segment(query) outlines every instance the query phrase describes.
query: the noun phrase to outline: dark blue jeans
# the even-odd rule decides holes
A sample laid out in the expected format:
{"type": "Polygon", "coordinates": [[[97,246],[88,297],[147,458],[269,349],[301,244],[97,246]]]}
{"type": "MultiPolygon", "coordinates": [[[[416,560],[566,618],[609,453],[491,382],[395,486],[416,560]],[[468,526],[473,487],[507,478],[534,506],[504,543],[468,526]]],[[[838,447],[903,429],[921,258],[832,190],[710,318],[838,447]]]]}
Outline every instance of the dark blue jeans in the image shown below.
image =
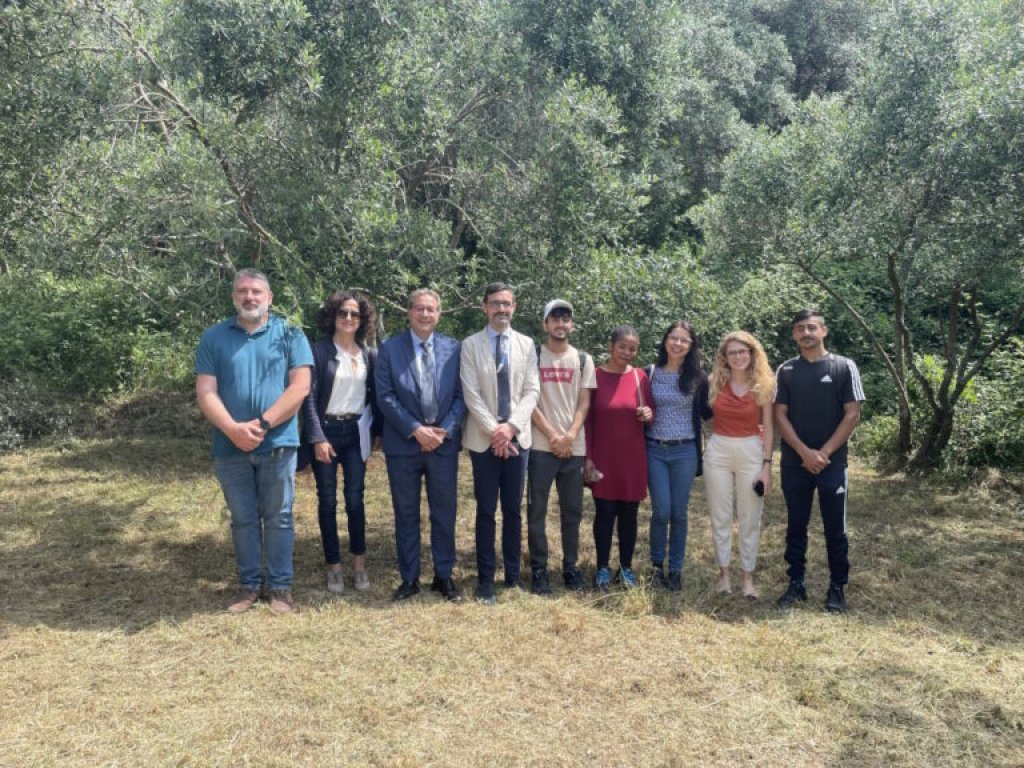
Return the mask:
{"type": "Polygon", "coordinates": [[[476,541],[478,576],[480,583],[493,582],[496,568],[495,538],[496,530],[496,512],[500,496],[502,516],[502,551],[505,582],[512,583],[519,579],[520,571],[522,528],[521,505],[530,451],[520,448],[520,455],[506,459],[497,458],[490,450],[483,452],[470,451],[476,502],[476,541]]]}
{"type": "Polygon", "coordinates": [[[351,554],[361,555],[366,553],[364,492],[365,484],[365,465],[361,453],[357,420],[343,421],[324,421],[322,425],[324,434],[336,453],[335,459],[328,464],[313,460],[312,468],[317,487],[318,505],[318,518],[326,564],[339,564],[341,560],[337,523],[337,466],[341,465],[344,477],[344,495],[351,554]]]}
{"type": "Polygon", "coordinates": [[[804,582],[809,523],[814,493],[817,489],[823,524],[831,581],[837,585],[847,584],[849,567],[846,528],[846,506],[848,494],[847,469],[843,466],[828,466],[817,476],[800,467],[782,465],[781,470],[781,484],[787,507],[787,526],[785,559],[789,566],[787,573],[792,581],[804,582]]]}

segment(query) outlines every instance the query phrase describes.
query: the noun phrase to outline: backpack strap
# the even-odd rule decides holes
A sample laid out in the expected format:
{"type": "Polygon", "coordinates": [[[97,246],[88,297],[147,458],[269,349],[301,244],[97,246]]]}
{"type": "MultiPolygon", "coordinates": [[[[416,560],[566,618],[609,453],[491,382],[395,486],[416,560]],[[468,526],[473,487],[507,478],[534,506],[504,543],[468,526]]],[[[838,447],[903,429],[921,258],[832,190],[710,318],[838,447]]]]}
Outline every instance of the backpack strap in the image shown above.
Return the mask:
{"type": "MultiPolygon", "coordinates": [[[[589,355],[583,350],[577,349],[579,361],[579,367],[581,374],[585,369],[586,364],[589,359],[589,355]]],[[[540,368],[540,361],[542,346],[543,345],[537,344],[535,345],[538,368],[540,368]]]]}

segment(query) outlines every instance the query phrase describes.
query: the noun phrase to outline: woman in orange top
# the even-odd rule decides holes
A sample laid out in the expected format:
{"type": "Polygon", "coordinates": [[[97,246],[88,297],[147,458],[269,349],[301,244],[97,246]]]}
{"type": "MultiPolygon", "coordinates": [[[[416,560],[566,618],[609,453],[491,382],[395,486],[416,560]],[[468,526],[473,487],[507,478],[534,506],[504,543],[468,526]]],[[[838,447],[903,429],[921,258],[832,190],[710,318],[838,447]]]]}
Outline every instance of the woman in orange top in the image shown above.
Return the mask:
{"type": "Polygon", "coordinates": [[[713,409],[712,432],[704,458],[705,489],[710,515],[714,548],[720,571],[717,592],[731,593],[730,563],[732,544],[733,509],[738,521],[742,594],[753,600],[759,596],[753,582],[759,541],[763,497],[771,491],[771,462],[773,439],[772,405],[775,394],[775,379],[762,346],[753,335],[735,330],[724,337],[717,351],[710,380],[709,399],[713,409]]]}

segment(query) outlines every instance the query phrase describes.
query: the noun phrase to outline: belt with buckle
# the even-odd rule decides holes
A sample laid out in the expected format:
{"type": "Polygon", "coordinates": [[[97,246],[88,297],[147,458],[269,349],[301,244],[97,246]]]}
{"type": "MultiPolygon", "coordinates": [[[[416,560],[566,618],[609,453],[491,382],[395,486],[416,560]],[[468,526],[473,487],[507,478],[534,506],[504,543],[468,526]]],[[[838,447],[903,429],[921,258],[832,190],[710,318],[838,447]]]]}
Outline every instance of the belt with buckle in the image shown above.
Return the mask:
{"type": "Polygon", "coordinates": [[[647,441],[663,447],[678,446],[694,442],[694,438],[686,439],[659,439],[648,437],[647,441]]]}
{"type": "Polygon", "coordinates": [[[339,415],[325,414],[323,418],[325,421],[333,421],[342,422],[360,419],[361,414],[357,413],[351,413],[349,414],[337,414],[339,415]]]}

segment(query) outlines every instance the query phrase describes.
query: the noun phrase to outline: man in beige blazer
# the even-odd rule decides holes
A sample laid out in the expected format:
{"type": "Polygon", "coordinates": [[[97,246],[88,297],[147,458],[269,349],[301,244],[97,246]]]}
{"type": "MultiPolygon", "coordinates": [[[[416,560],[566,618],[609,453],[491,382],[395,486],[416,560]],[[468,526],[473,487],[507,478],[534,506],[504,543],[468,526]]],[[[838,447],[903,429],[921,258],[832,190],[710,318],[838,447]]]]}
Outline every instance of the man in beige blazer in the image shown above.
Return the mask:
{"type": "Polygon", "coordinates": [[[475,595],[479,603],[496,603],[494,584],[496,566],[495,543],[497,505],[500,497],[502,513],[502,550],[505,584],[509,587],[521,587],[520,564],[522,530],[521,505],[531,442],[531,418],[539,396],[539,378],[535,346],[532,339],[511,329],[510,324],[516,307],[513,289],[507,283],[490,283],[485,290],[482,308],[488,319],[488,327],[462,341],[461,360],[461,380],[468,417],[463,434],[463,444],[470,453],[476,501],[476,541],[478,584],[475,595]]]}

